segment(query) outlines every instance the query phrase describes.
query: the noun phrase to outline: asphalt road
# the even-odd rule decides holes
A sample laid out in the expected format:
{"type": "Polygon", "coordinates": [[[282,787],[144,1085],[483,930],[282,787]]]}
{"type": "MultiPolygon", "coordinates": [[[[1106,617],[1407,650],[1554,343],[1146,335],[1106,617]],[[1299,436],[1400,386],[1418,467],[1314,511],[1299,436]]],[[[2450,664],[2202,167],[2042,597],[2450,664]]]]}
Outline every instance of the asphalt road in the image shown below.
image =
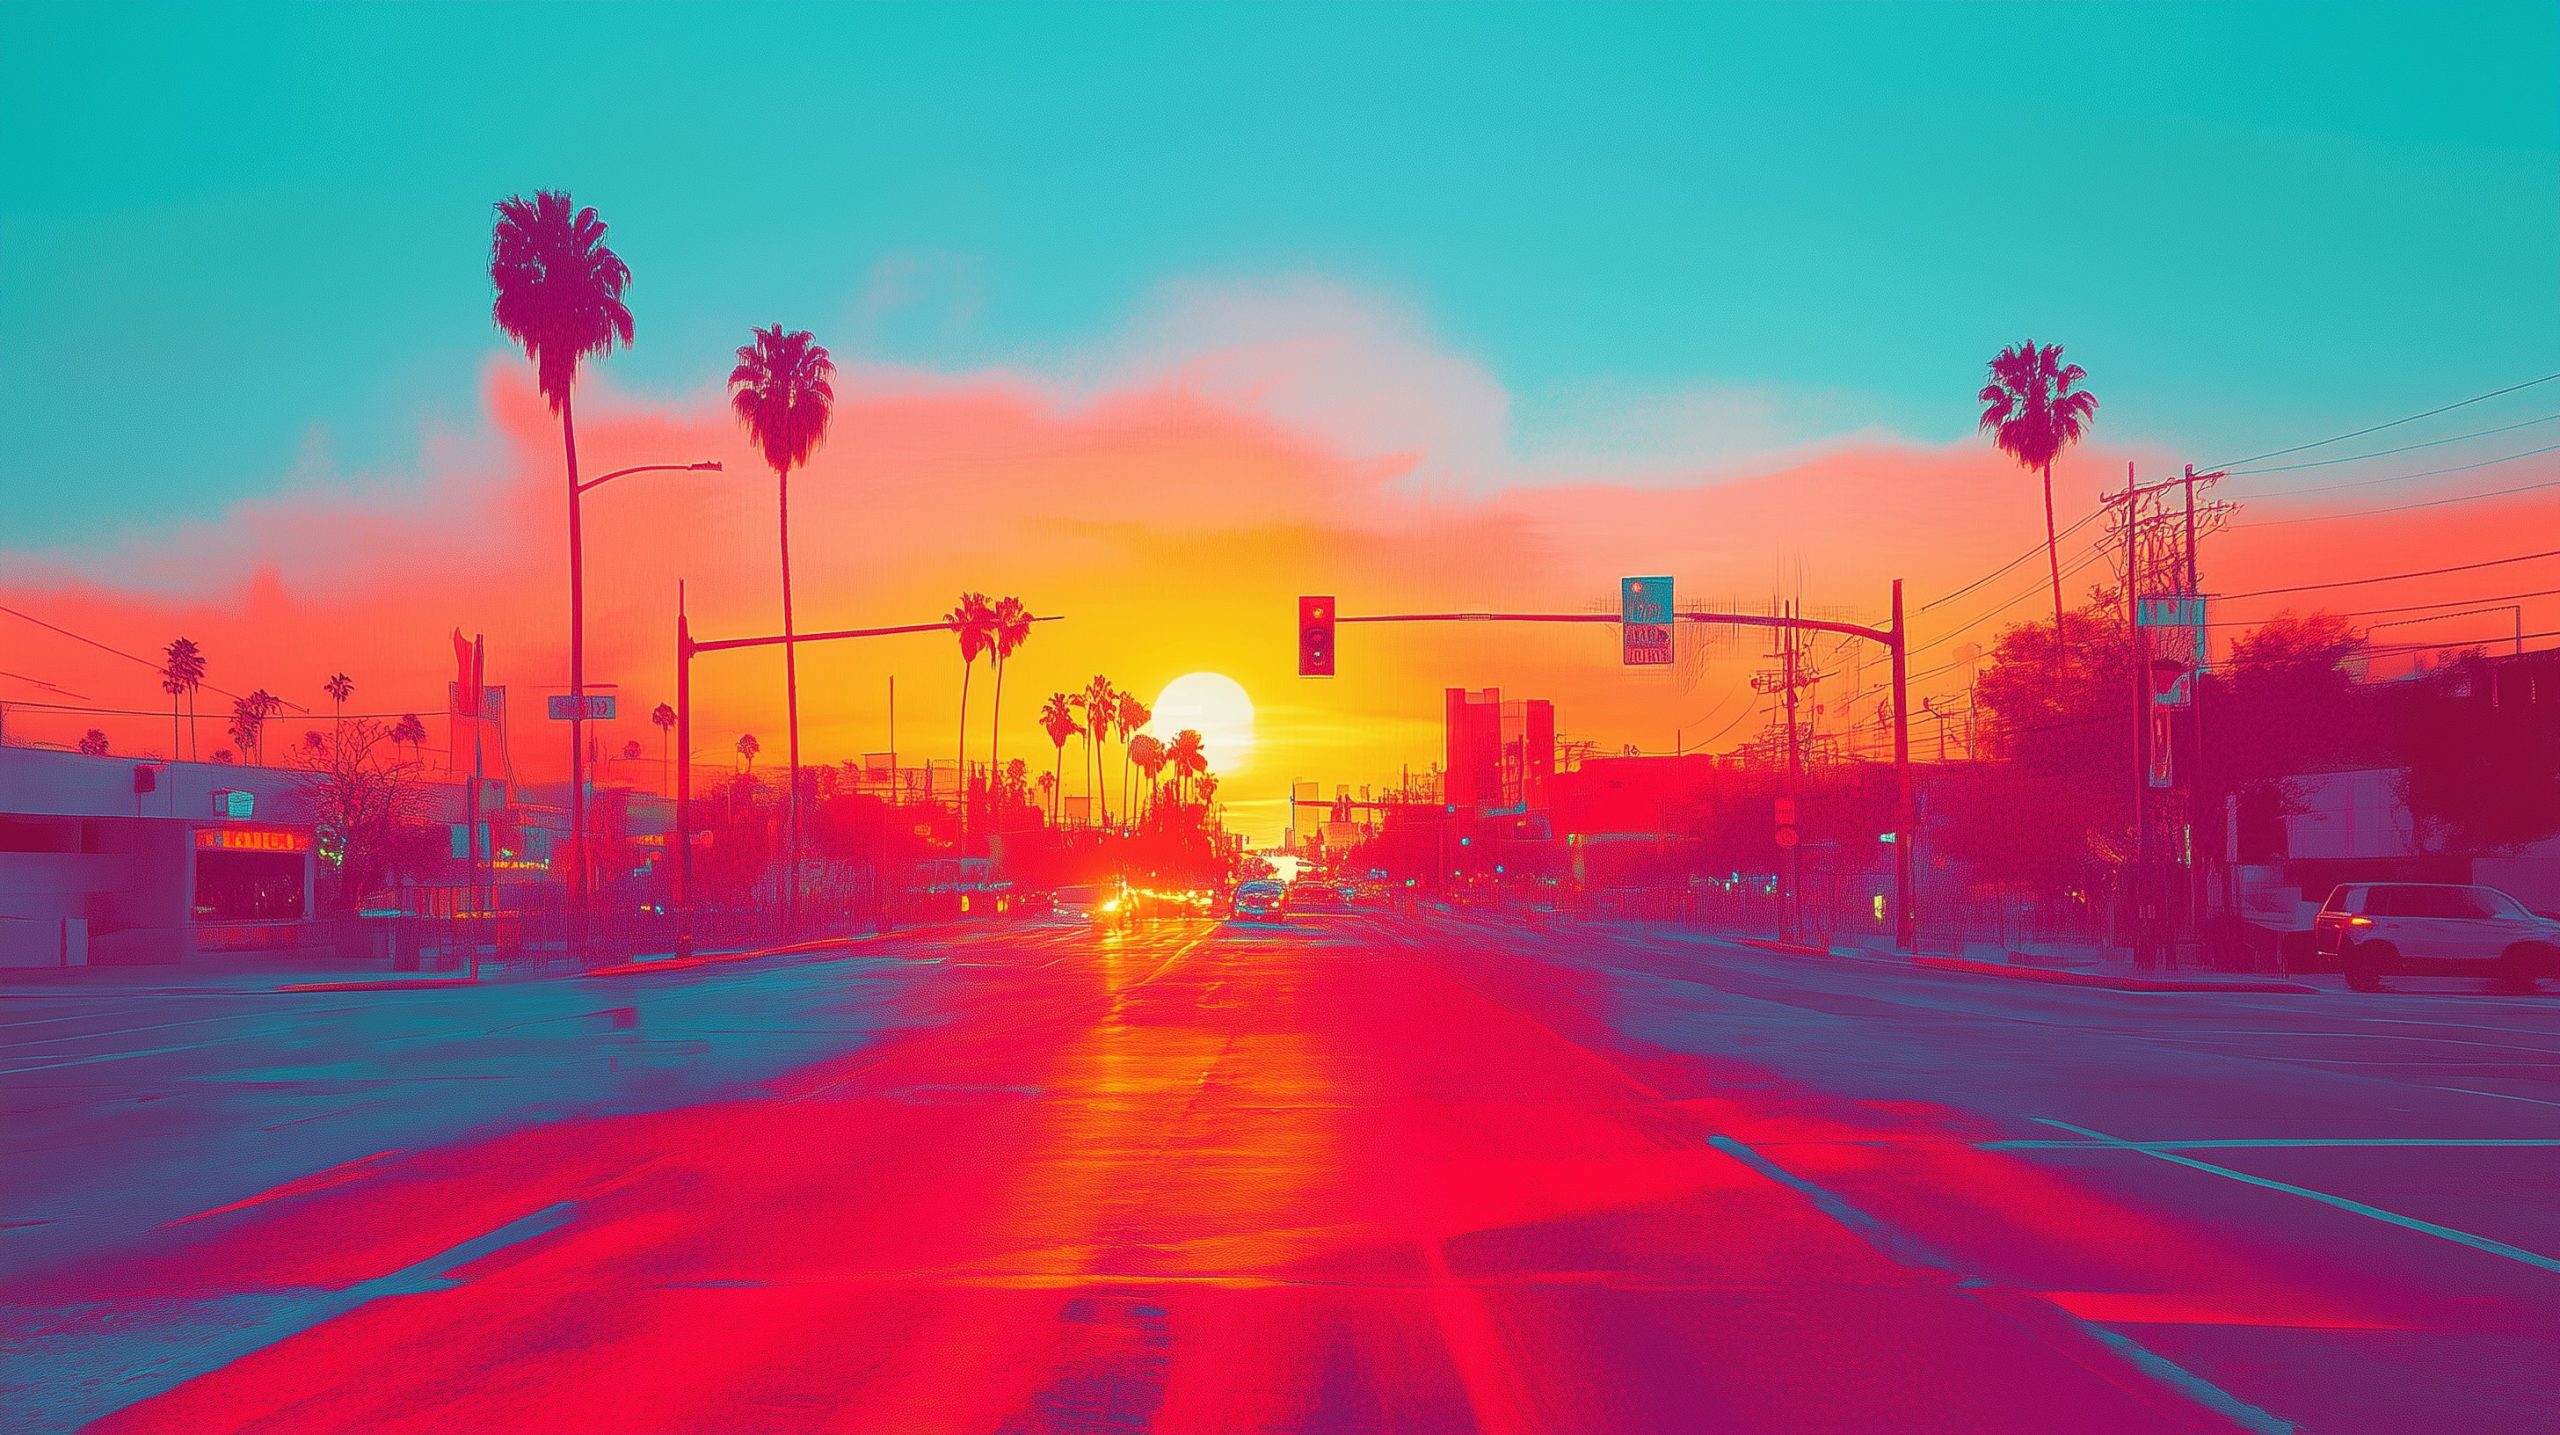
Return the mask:
{"type": "Polygon", "coordinates": [[[1683,935],[1348,915],[1272,928],[1183,922],[1112,937],[1060,925],[895,941],[853,958],[452,992],[0,1002],[7,1361],[0,1427],[129,1431],[1829,1431],[2560,1430],[2560,997],[2115,994],[1767,953],[1683,935]]]}

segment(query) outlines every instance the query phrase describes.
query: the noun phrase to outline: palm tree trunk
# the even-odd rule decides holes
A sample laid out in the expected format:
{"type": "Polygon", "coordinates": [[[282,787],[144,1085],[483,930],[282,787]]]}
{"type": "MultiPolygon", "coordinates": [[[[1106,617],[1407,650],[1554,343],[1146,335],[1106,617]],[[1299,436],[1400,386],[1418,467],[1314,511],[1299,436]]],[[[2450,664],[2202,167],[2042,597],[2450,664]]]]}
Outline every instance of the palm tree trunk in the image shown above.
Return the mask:
{"type": "Polygon", "coordinates": [[[587,878],[585,834],[585,773],[583,703],[583,596],[581,509],[571,394],[564,390],[560,408],[563,426],[570,568],[570,686],[576,708],[568,727],[572,747],[571,778],[571,868],[569,891],[573,951],[583,959],[583,919],[587,878]]]}
{"type": "Polygon", "coordinates": [[[180,749],[180,706],[182,699],[182,694],[172,693],[173,710],[172,715],[172,738],[171,761],[177,761],[180,749]]]}
{"type": "Polygon", "coordinates": [[[784,894],[784,929],[786,937],[796,935],[797,926],[800,835],[798,795],[800,764],[796,674],[796,634],[792,596],[788,514],[787,467],[777,469],[786,680],[788,783],[786,798],[786,884],[784,894]]]}
{"type": "MultiPolygon", "coordinates": [[[[1001,713],[1004,661],[999,653],[991,658],[995,681],[995,687],[990,732],[990,779],[991,793],[1000,786],[1002,769],[1000,757],[1001,713]]],[[[1003,824],[999,821],[997,825],[1000,831],[1003,824]]]]}
{"type": "Polygon", "coordinates": [[[971,674],[974,668],[974,659],[964,661],[964,681],[960,709],[959,742],[959,783],[958,800],[960,833],[965,842],[968,830],[970,787],[968,767],[966,761],[966,715],[971,674]]]}
{"type": "Polygon", "coordinates": [[[1056,760],[1053,771],[1056,779],[1053,783],[1052,796],[1051,825],[1053,829],[1062,825],[1063,778],[1063,742],[1056,745],[1056,760]]]}
{"type": "Polygon", "coordinates": [[[1129,811],[1131,802],[1131,771],[1129,753],[1128,736],[1124,733],[1122,741],[1124,765],[1123,780],[1123,809],[1125,814],[1129,811]]]}
{"type": "Polygon", "coordinates": [[[2043,467],[2043,494],[2054,611],[2057,670],[2067,662],[2067,647],[2064,635],[2064,611],[2058,561],[2058,552],[2052,492],[2051,465],[2049,460],[2043,467]]]}

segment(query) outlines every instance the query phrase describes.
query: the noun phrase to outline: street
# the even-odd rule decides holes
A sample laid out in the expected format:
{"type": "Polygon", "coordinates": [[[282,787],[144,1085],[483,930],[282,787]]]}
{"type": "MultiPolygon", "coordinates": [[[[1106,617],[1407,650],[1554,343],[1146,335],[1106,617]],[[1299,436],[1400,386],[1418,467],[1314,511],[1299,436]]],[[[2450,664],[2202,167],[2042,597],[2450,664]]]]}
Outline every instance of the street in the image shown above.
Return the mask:
{"type": "Polygon", "coordinates": [[[1778,955],[1687,932],[1354,913],[1265,925],[1183,920],[1107,936],[1068,921],[907,933],[818,959],[433,992],[12,997],[4,1002],[7,1429],[631,1431],[2059,1431],[2560,1430],[2560,999],[2549,995],[2116,993],[1916,971],[1884,961],[1778,955]]]}

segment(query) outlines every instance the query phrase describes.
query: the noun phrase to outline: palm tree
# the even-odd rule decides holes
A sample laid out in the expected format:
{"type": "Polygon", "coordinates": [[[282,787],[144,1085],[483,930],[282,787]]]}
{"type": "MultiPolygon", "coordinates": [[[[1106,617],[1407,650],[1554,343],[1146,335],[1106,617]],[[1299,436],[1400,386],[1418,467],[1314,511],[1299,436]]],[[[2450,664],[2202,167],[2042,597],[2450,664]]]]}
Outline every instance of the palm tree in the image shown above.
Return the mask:
{"type": "Polygon", "coordinates": [[[85,732],[78,744],[78,751],[83,754],[94,757],[108,756],[109,746],[108,740],[102,729],[93,727],[85,732]]]}
{"type": "Polygon", "coordinates": [[[427,734],[423,723],[416,713],[407,713],[391,729],[390,738],[395,744],[408,746],[411,750],[412,761],[418,760],[418,752],[427,734]]]}
{"type": "Polygon", "coordinates": [[[1133,735],[1152,718],[1151,710],[1133,694],[1123,691],[1117,695],[1113,714],[1117,735],[1123,746],[1124,767],[1123,780],[1124,814],[1130,810],[1132,803],[1130,792],[1131,775],[1129,743],[1133,735]]]}
{"type": "Polygon", "coordinates": [[[2061,345],[2038,346],[2031,340],[2021,346],[2005,348],[1987,365],[1990,381],[1979,391],[1978,400],[1985,405],[1977,429],[1994,434],[1995,446],[2029,469],[2041,469],[2058,661],[2068,659],[2063,644],[2063,606],[2052,492],[2052,464],[2061,451],[2082,437],[2099,404],[2095,396],[2076,387],[2087,377],[2081,365],[2064,363],[2061,345]]]}
{"type": "Polygon", "coordinates": [[[671,705],[663,702],[653,709],[649,720],[662,731],[662,792],[671,790],[671,748],[672,732],[676,724],[678,715],[671,705]]]}
{"type": "Polygon", "coordinates": [[[187,696],[188,728],[188,746],[191,759],[197,748],[194,724],[197,694],[207,670],[206,661],[198,645],[188,638],[181,637],[172,641],[165,650],[164,691],[170,682],[180,684],[187,696]]]}
{"type": "MultiPolygon", "coordinates": [[[[1043,810],[1054,814],[1056,796],[1059,783],[1056,774],[1040,774],[1038,780],[1038,785],[1041,791],[1043,810]]],[[[1062,741],[1059,746],[1059,753],[1062,761],[1063,745],[1062,741]]]]}
{"type": "Polygon", "coordinates": [[[744,733],[738,739],[735,745],[735,749],[743,760],[747,772],[751,775],[754,762],[761,749],[759,741],[753,733],[744,733]]]}
{"type": "Polygon", "coordinates": [[[1070,696],[1061,692],[1052,694],[1043,707],[1040,716],[1041,726],[1056,748],[1055,775],[1048,784],[1052,793],[1051,821],[1053,826],[1062,825],[1061,803],[1063,794],[1063,750],[1065,742],[1081,730],[1072,708],[1070,696]]]}
{"type": "Polygon", "coordinates": [[[161,673],[161,687],[172,699],[172,746],[169,756],[173,762],[182,757],[179,731],[181,698],[188,690],[188,685],[165,666],[161,673]]]}
{"type": "Polygon", "coordinates": [[[262,688],[236,700],[229,732],[253,764],[263,764],[263,725],[282,709],[282,702],[262,688]]]}
{"type": "Polygon", "coordinates": [[[1175,802],[1182,802],[1186,780],[1206,772],[1204,745],[1200,733],[1193,729],[1181,729],[1167,748],[1167,765],[1175,775],[1175,802]]]}
{"type": "Polygon", "coordinates": [[[740,348],[728,382],[733,410],[777,476],[785,660],[789,785],[786,807],[788,879],[785,898],[785,931],[795,930],[800,871],[799,768],[795,630],[792,597],[788,510],[788,473],[794,466],[804,466],[825,436],[832,410],[834,366],[828,353],[808,331],[786,332],[778,322],[769,329],[753,329],[751,344],[740,348]]]}
{"type": "Polygon", "coordinates": [[[1163,741],[1152,734],[1140,733],[1130,740],[1127,754],[1149,785],[1150,809],[1154,804],[1158,779],[1168,760],[1167,748],[1163,741]]]}
{"type": "Polygon", "coordinates": [[[989,648],[994,624],[994,611],[982,593],[964,592],[955,608],[945,615],[945,624],[955,633],[964,663],[964,679],[960,707],[959,750],[959,824],[962,837],[967,835],[969,802],[969,772],[966,760],[966,712],[971,675],[976,659],[989,648]]]}
{"type": "Polygon", "coordinates": [[[341,673],[330,677],[324,685],[324,690],[333,702],[333,721],[339,729],[343,729],[343,707],[355,688],[348,675],[341,673]]]}
{"type": "Polygon", "coordinates": [[[1018,597],[1008,596],[996,601],[991,611],[990,632],[996,687],[991,723],[990,766],[999,770],[1003,683],[1005,662],[1028,638],[1032,625],[1032,614],[1018,597]]]}
{"type": "Polygon", "coordinates": [[[1088,795],[1096,799],[1101,825],[1108,825],[1107,793],[1098,791],[1107,755],[1107,746],[1117,712],[1118,692],[1105,676],[1097,674],[1080,695],[1079,700],[1085,714],[1089,757],[1092,769],[1088,779],[1088,795]]]}
{"type": "MultiPolygon", "coordinates": [[[[570,684],[573,693],[583,694],[583,596],[579,487],[572,392],[580,363],[634,342],[633,317],[621,297],[630,280],[630,269],[605,243],[606,227],[592,208],[577,209],[567,191],[541,190],[529,200],[518,194],[497,203],[490,259],[493,322],[522,348],[535,367],[538,387],[563,427],[570,563],[570,684]]],[[[573,873],[572,899],[582,911],[586,886],[584,738],[582,716],[570,721],[573,873]]]]}

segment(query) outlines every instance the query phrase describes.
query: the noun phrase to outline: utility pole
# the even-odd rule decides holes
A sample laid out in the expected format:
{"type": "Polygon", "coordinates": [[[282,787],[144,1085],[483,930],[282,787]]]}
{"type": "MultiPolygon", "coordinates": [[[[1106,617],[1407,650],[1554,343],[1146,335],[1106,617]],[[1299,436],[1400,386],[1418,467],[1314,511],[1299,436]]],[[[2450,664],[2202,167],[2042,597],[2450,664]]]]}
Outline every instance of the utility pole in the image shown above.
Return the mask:
{"type": "MultiPolygon", "coordinates": [[[[1791,627],[1783,630],[1784,682],[1784,707],[1786,723],[1786,769],[1783,790],[1791,802],[1798,796],[1801,756],[1798,699],[1799,672],[1797,631],[1791,627]]],[[[1800,892],[1801,864],[1801,844],[1785,848],[1786,888],[1784,899],[1784,940],[1801,941],[1802,926],[1800,892]]],[[[1794,601],[1787,602],[1785,616],[1792,620],[1796,615],[1794,601]]]]}
{"type": "Polygon", "coordinates": [[[2134,465],[2129,461],[2124,503],[2125,557],[2125,613],[2128,643],[2133,643],[2135,756],[2132,787],[2134,838],[2134,855],[2128,870],[2131,951],[2137,969],[2152,966],[2152,951],[2145,903],[2149,857],[2148,796],[2152,758],[2150,748],[2150,711],[2152,702],[2147,636],[2139,626],[2139,502],[2142,495],[2135,484],[2134,465]]]}

